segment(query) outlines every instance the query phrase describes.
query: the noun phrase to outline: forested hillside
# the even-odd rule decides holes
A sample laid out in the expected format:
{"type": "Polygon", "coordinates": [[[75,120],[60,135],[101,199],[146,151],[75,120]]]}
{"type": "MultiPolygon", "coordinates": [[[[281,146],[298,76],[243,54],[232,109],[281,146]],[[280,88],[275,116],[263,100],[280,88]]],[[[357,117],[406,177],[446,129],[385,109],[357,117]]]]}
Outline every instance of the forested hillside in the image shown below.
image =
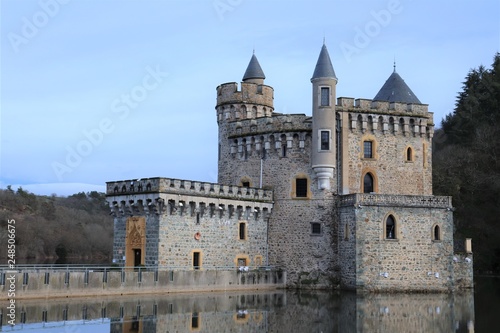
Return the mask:
{"type": "Polygon", "coordinates": [[[0,258],[7,258],[7,221],[15,218],[16,263],[110,263],[111,259],[113,236],[113,220],[109,213],[104,194],[93,191],[88,193],[83,192],[66,197],[46,196],[37,196],[20,188],[15,191],[9,187],[0,191],[0,258]]]}
{"type": "Polygon", "coordinates": [[[474,269],[485,272],[500,272],[500,54],[496,53],[492,67],[488,69],[482,66],[469,72],[463,84],[463,90],[458,94],[455,110],[442,121],[442,129],[437,130],[434,137],[433,175],[434,195],[452,195],[455,208],[455,217],[456,243],[461,245],[464,238],[472,238],[475,264],[474,269]]]}

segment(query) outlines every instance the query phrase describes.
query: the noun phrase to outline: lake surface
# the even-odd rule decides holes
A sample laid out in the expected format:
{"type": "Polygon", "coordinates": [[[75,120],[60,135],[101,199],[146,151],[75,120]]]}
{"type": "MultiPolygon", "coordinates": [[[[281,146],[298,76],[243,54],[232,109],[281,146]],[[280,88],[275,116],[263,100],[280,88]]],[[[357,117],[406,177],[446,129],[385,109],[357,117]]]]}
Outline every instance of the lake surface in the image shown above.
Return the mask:
{"type": "Polygon", "coordinates": [[[44,300],[16,300],[16,326],[8,325],[7,302],[0,302],[2,322],[1,332],[59,333],[76,332],[83,333],[158,332],[349,332],[497,332],[500,312],[500,278],[479,277],[474,291],[454,294],[371,294],[362,296],[347,292],[330,293],[326,292],[269,291],[261,292],[148,295],[114,297],[44,300]]]}

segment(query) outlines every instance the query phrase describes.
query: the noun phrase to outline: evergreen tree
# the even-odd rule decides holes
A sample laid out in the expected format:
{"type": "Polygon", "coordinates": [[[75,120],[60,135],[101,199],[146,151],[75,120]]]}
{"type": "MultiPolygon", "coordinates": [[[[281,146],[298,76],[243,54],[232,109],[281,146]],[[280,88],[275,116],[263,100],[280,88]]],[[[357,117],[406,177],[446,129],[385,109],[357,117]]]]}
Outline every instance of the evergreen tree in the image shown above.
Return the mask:
{"type": "Polygon", "coordinates": [[[500,67],[500,54],[496,53],[491,70],[481,66],[469,72],[463,84],[463,89],[458,95],[455,110],[442,121],[442,129],[436,131],[433,162],[434,193],[441,195],[452,195],[456,209],[455,222],[457,243],[461,243],[464,237],[472,237],[475,251],[475,269],[487,271],[500,270],[500,223],[498,219],[500,212],[500,67]]]}

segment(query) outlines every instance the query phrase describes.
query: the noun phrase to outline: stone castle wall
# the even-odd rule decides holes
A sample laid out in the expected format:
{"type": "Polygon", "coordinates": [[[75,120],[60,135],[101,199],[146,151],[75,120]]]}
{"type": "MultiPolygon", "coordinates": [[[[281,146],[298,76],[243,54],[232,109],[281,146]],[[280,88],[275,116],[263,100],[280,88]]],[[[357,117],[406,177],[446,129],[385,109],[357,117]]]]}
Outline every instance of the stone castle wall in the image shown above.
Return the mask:
{"type": "MultiPolygon", "coordinates": [[[[346,215],[354,214],[356,222],[356,287],[367,290],[378,291],[447,291],[453,289],[453,229],[451,205],[450,197],[381,195],[356,194],[343,197],[341,205],[346,215]],[[384,224],[390,214],[396,219],[396,228],[395,239],[386,239],[384,224]],[[437,224],[440,231],[439,240],[434,238],[434,228],[437,224]]],[[[352,277],[352,261],[346,261],[346,270],[352,277]]]]}
{"type": "Polygon", "coordinates": [[[343,135],[347,135],[348,147],[341,147],[348,150],[348,164],[343,166],[348,173],[349,193],[359,193],[364,191],[362,185],[364,176],[368,171],[375,177],[375,193],[389,194],[432,195],[432,152],[431,142],[433,135],[433,123],[432,114],[427,112],[427,106],[410,104],[381,102],[359,99],[355,101],[350,98],[339,98],[337,110],[344,117],[349,117],[348,128],[343,128],[343,135]],[[364,158],[363,141],[371,141],[373,148],[372,158],[364,158]]]}
{"type": "Polygon", "coordinates": [[[199,252],[201,269],[209,269],[225,267],[235,268],[242,263],[237,259],[245,259],[245,266],[266,266],[268,241],[267,222],[272,209],[273,192],[268,190],[161,178],[146,179],[111,182],[107,183],[108,187],[107,198],[111,211],[115,218],[114,233],[114,262],[123,265],[125,261],[127,238],[127,221],[132,217],[144,217],[146,222],[145,265],[150,266],[174,267],[178,269],[193,269],[193,252],[199,252]],[[244,240],[240,235],[242,222],[244,226],[244,240]],[[139,191],[138,181],[142,183],[139,191]]]}

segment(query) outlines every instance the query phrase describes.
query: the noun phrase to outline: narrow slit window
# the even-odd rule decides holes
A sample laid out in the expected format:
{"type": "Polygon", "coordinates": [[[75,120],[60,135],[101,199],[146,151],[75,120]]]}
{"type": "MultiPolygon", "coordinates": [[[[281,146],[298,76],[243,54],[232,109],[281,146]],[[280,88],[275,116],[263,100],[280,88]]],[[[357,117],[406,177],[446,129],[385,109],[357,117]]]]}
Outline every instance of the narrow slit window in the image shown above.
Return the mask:
{"type": "Polygon", "coordinates": [[[239,239],[241,240],[245,240],[246,238],[246,224],[244,223],[239,223],[239,239]]]}
{"type": "Polygon", "coordinates": [[[201,265],[200,254],[200,252],[193,252],[193,267],[195,270],[199,270],[201,265]]]}

